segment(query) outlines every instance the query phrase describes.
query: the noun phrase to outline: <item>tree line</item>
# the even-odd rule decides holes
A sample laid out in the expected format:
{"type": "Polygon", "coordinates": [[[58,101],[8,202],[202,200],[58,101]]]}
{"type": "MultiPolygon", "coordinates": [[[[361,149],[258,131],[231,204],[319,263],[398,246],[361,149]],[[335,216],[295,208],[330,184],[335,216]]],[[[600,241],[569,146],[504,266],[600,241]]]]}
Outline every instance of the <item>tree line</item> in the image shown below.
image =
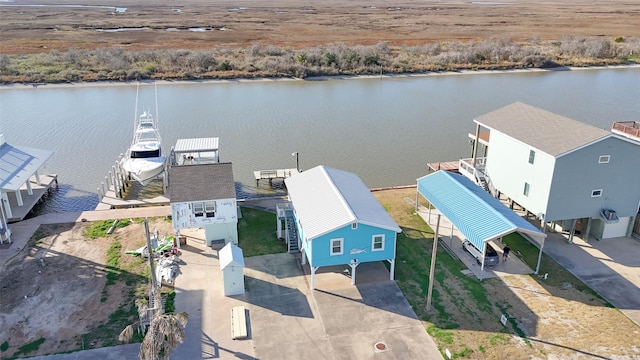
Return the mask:
{"type": "Polygon", "coordinates": [[[596,66],[609,65],[636,64],[640,62],[640,39],[619,37],[615,38],[571,36],[566,36],[554,41],[542,41],[536,38],[517,42],[507,38],[496,38],[472,42],[440,42],[414,46],[390,46],[383,42],[371,46],[338,44],[322,45],[305,49],[295,49],[273,45],[255,44],[247,48],[226,48],[218,47],[207,50],[178,50],[172,49],[127,51],[119,47],[99,48],[94,50],[74,49],[64,52],[53,50],[48,53],[25,55],[0,55],[0,83],[47,83],[101,81],[160,80],[190,80],[246,78],[283,77],[305,78],[321,76],[398,74],[469,70],[486,70],[596,66]]]}

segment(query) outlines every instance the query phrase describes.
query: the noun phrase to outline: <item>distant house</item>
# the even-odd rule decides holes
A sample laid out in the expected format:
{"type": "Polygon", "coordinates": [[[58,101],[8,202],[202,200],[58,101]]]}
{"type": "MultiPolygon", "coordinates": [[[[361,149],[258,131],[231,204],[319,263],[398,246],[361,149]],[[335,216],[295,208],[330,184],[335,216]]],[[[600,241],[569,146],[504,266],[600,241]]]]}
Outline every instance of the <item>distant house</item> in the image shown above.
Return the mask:
{"type": "Polygon", "coordinates": [[[640,205],[640,142],[521,102],[517,102],[476,118],[476,132],[470,135],[475,143],[472,158],[460,160],[460,172],[496,195],[503,194],[545,223],[551,223],[553,230],[569,231],[571,239],[576,231],[601,239],[625,236],[630,236],[640,205]]]}
{"type": "Polygon", "coordinates": [[[291,212],[296,241],[298,241],[301,250],[303,263],[309,262],[311,270],[311,288],[314,288],[315,273],[320,266],[349,265],[352,271],[352,284],[355,284],[356,268],[361,263],[387,260],[390,264],[390,279],[394,278],[394,268],[396,249],[396,236],[401,230],[358,176],[352,173],[323,166],[319,166],[286,179],[285,183],[289,193],[290,206],[284,208],[291,212]]]}
{"type": "Polygon", "coordinates": [[[188,228],[204,228],[206,244],[210,246],[217,241],[227,243],[231,242],[237,245],[238,241],[237,225],[238,219],[235,186],[231,163],[213,163],[209,164],[175,166],[171,166],[169,170],[172,223],[175,231],[179,235],[180,230],[188,228]]]}

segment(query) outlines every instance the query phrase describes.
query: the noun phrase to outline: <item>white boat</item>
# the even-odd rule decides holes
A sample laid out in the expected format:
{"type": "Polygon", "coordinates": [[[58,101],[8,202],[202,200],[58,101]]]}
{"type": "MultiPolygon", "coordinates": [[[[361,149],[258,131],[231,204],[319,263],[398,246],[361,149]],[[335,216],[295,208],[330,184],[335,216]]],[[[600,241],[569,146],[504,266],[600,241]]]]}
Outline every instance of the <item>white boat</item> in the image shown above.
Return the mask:
{"type": "MultiPolygon", "coordinates": [[[[157,121],[147,109],[135,120],[134,134],[132,143],[127,152],[120,162],[125,175],[145,186],[165,170],[166,158],[162,153],[161,142],[161,138],[158,130],[157,121]]],[[[156,93],[156,115],[157,113],[157,91],[156,93]]],[[[136,100],[136,115],[137,113],[137,98],[136,100]]]]}

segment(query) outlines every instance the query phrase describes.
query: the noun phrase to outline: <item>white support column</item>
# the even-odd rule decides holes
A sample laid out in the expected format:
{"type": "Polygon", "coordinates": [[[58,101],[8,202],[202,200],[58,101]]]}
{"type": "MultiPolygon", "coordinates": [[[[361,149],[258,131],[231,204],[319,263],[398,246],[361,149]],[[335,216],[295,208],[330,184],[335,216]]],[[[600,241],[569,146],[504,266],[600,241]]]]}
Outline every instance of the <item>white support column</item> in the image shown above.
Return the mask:
{"type": "Polygon", "coordinates": [[[14,193],[16,194],[16,198],[18,206],[23,206],[24,204],[21,194],[21,192],[22,191],[18,190],[14,193]]]}
{"type": "MultiPolygon", "coordinates": [[[[6,218],[4,210],[4,206],[0,203],[0,217],[1,222],[0,227],[4,228],[4,237],[7,241],[7,242],[11,243],[11,232],[8,226],[7,218],[6,218]]],[[[0,236],[0,244],[4,243],[4,238],[3,240],[0,236]]]]}
{"type": "Polygon", "coordinates": [[[277,237],[279,238],[284,237],[286,241],[287,235],[287,234],[283,232],[283,229],[282,224],[284,220],[286,223],[286,219],[282,220],[284,219],[277,218],[277,227],[276,231],[277,233],[277,237]]]}
{"type": "Polygon", "coordinates": [[[315,288],[315,272],[317,271],[318,267],[313,267],[312,265],[311,270],[311,290],[314,290],[315,288]]]}
{"type": "Polygon", "coordinates": [[[394,275],[395,263],[395,259],[389,259],[390,267],[390,280],[394,281],[394,275]]]}
{"type": "Polygon", "coordinates": [[[355,285],[356,281],[356,269],[359,264],[359,263],[358,259],[352,259],[349,265],[351,268],[351,275],[352,280],[350,284],[355,285]]]}
{"type": "Polygon", "coordinates": [[[484,270],[485,260],[486,246],[486,242],[485,242],[483,247],[482,258],[481,267],[480,280],[482,281],[484,277],[484,270]]]}
{"type": "Polygon", "coordinates": [[[31,184],[30,180],[29,182],[28,180],[26,183],[27,190],[27,194],[31,196],[32,194],[33,196],[33,190],[31,184]]]}
{"type": "Polygon", "coordinates": [[[306,264],[306,255],[305,250],[303,247],[301,250],[301,264],[304,265],[306,264]]]}
{"type": "Polygon", "coordinates": [[[5,209],[7,219],[9,219],[13,217],[11,208],[7,193],[3,192],[2,193],[2,200],[4,205],[4,209],[5,209]]]}
{"type": "Polygon", "coordinates": [[[42,185],[41,179],[39,175],[39,173],[37,170],[34,175],[36,180],[37,185],[42,185]]]}

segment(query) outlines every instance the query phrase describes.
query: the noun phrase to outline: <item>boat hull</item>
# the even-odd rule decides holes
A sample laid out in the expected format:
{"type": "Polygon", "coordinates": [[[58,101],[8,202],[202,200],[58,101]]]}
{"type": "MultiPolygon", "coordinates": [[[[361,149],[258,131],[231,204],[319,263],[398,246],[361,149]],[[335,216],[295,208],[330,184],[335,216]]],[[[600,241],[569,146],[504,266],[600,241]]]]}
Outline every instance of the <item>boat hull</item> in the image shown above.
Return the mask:
{"type": "Polygon", "coordinates": [[[164,171],[166,161],[165,157],[160,157],[156,158],[132,158],[124,159],[121,166],[125,174],[132,179],[144,185],[146,185],[154,179],[164,171]]]}

